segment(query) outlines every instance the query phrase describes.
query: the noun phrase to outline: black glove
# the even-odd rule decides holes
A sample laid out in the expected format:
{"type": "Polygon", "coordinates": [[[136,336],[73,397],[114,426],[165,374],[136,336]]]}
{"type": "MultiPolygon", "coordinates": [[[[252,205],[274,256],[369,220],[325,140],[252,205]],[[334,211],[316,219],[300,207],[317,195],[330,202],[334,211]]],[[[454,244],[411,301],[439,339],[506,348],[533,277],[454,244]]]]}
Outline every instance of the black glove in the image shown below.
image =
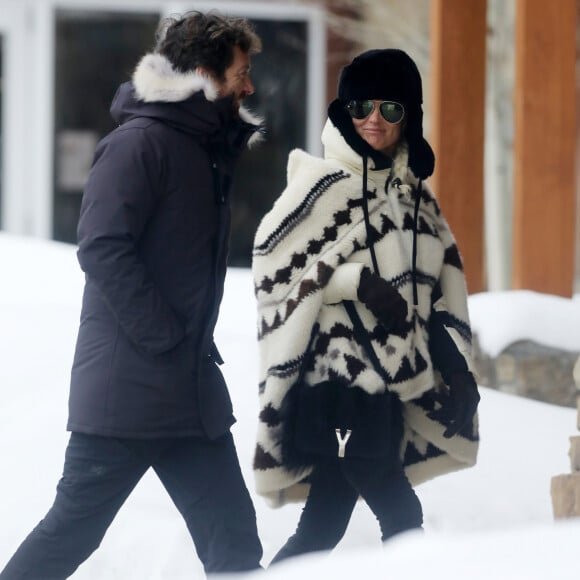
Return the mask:
{"type": "Polygon", "coordinates": [[[428,417],[447,425],[447,429],[443,434],[445,438],[450,438],[457,434],[462,432],[472,421],[477,409],[480,398],[476,381],[471,373],[466,371],[452,374],[446,381],[449,391],[448,395],[440,399],[441,408],[428,413],[428,417]]]}
{"type": "Polygon", "coordinates": [[[371,271],[368,267],[364,267],[361,273],[360,281],[357,293],[359,299],[374,315],[381,324],[389,330],[395,330],[401,328],[405,323],[408,311],[407,303],[398,291],[387,281],[371,271]]]}

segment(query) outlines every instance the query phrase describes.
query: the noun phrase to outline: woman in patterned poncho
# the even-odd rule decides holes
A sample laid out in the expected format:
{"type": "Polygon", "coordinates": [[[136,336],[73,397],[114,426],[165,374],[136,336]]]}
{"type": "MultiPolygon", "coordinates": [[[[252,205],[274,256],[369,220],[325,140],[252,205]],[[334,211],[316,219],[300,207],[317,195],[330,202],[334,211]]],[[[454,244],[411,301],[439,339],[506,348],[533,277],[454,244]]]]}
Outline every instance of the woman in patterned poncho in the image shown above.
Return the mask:
{"type": "Polygon", "coordinates": [[[398,49],[371,50],[355,58],[341,73],[337,99],[329,106],[329,117],[323,132],[324,160],[295,149],[289,156],[287,187],[260,224],[255,239],[253,269],[259,316],[260,370],[260,413],[254,467],[257,491],[275,505],[307,499],[297,530],[272,561],[313,551],[331,549],[341,540],[358,497],[363,497],[378,519],[383,541],[403,531],[422,527],[422,508],[412,486],[433,477],[475,464],[478,445],[477,407],[479,396],[471,368],[471,336],[462,263],[456,243],[433,195],[422,181],[434,172],[434,154],[422,134],[422,94],[420,74],[409,56],[398,49]],[[298,465],[288,460],[281,447],[289,427],[284,409],[286,397],[309,351],[305,381],[310,385],[333,383],[362,389],[370,398],[387,389],[397,395],[400,428],[393,431],[398,452],[395,460],[330,457],[298,465]],[[352,300],[380,362],[381,372],[370,362],[355,334],[343,302],[352,300]]]}

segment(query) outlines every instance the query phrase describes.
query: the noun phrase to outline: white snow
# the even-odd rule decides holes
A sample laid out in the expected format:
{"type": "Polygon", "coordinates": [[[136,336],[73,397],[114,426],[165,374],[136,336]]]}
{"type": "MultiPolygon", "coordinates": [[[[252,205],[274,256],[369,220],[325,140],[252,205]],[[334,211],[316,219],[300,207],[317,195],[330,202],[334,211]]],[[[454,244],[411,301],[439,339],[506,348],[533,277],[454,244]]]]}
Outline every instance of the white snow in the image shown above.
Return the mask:
{"type": "Polygon", "coordinates": [[[580,352],[580,296],[575,296],[571,299],[522,290],[518,291],[489,292],[471,295],[469,301],[471,321],[473,329],[480,337],[482,350],[491,356],[496,356],[506,347],[517,340],[528,339],[550,347],[580,352]]]}
{"type": "MultiPolygon", "coordinates": [[[[579,521],[553,522],[550,494],[550,477],[569,472],[569,437],[578,434],[575,410],[527,400],[483,388],[480,415],[481,444],[478,464],[472,469],[439,478],[416,488],[424,507],[425,533],[408,533],[381,546],[377,521],[363,503],[358,504],[345,538],[332,554],[308,556],[271,568],[267,576],[280,580],[297,576],[339,579],[345,578],[447,579],[565,580],[580,577],[578,555],[579,521]]],[[[69,375],[78,321],[83,280],[73,246],[0,234],[0,458],[0,569],[50,506],[61,470],[68,436],[65,430],[69,375]]],[[[120,512],[97,552],[74,573],[74,580],[173,580],[204,578],[184,523],[157,479],[148,472],[120,512]]],[[[302,507],[295,504],[273,511],[254,493],[251,467],[257,411],[257,347],[255,337],[255,308],[249,271],[230,269],[216,337],[227,364],[222,367],[228,381],[238,421],[233,430],[243,471],[255,504],[266,565],[294,529],[302,507]]],[[[470,316],[485,352],[494,355],[515,340],[528,338],[553,346],[580,352],[580,302],[528,292],[481,293],[470,297],[470,316]]],[[[261,578],[261,573],[245,576],[261,578]]]]}

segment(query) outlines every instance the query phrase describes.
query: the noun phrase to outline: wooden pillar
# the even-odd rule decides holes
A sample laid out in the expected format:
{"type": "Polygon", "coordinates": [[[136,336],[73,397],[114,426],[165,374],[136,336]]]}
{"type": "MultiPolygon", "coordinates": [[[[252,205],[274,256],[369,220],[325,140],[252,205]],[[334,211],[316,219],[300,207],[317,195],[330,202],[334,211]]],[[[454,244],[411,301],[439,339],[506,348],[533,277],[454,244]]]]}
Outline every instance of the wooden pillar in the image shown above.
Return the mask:
{"type": "Polygon", "coordinates": [[[571,296],[573,290],[575,226],[575,152],[576,112],[575,108],[577,0],[560,0],[548,10],[545,0],[516,0],[516,72],[515,105],[513,245],[513,288],[567,296],[571,296]]]}
{"type": "Polygon", "coordinates": [[[457,241],[463,258],[469,294],[485,290],[484,259],[484,181],[484,122],[486,57],[485,48],[487,12],[486,0],[431,0],[432,102],[432,125],[431,138],[436,157],[436,168],[432,181],[434,190],[457,241]]]}

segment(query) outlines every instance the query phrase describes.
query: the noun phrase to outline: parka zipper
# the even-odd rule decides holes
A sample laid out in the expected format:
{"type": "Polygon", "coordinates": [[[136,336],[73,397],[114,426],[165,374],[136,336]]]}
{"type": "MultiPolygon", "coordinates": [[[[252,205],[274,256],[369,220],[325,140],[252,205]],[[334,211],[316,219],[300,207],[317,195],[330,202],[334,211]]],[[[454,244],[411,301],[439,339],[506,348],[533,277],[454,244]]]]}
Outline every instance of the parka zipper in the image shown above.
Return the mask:
{"type": "MultiPolygon", "coordinates": [[[[214,327],[217,320],[217,304],[216,295],[218,270],[224,245],[224,225],[223,212],[227,199],[226,194],[222,186],[221,177],[218,164],[210,154],[210,163],[214,184],[214,197],[218,210],[218,218],[217,229],[214,248],[212,252],[214,256],[212,262],[212,282],[208,289],[208,301],[211,305],[203,330],[200,343],[201,357],[200,364],[205,356],[210,356],[213,350],[212,345],[213,339],[208,332],[210,328],[214,327]]],[[[199,365],[200,370],[201,372],[201,365],[199,365]]]]}

